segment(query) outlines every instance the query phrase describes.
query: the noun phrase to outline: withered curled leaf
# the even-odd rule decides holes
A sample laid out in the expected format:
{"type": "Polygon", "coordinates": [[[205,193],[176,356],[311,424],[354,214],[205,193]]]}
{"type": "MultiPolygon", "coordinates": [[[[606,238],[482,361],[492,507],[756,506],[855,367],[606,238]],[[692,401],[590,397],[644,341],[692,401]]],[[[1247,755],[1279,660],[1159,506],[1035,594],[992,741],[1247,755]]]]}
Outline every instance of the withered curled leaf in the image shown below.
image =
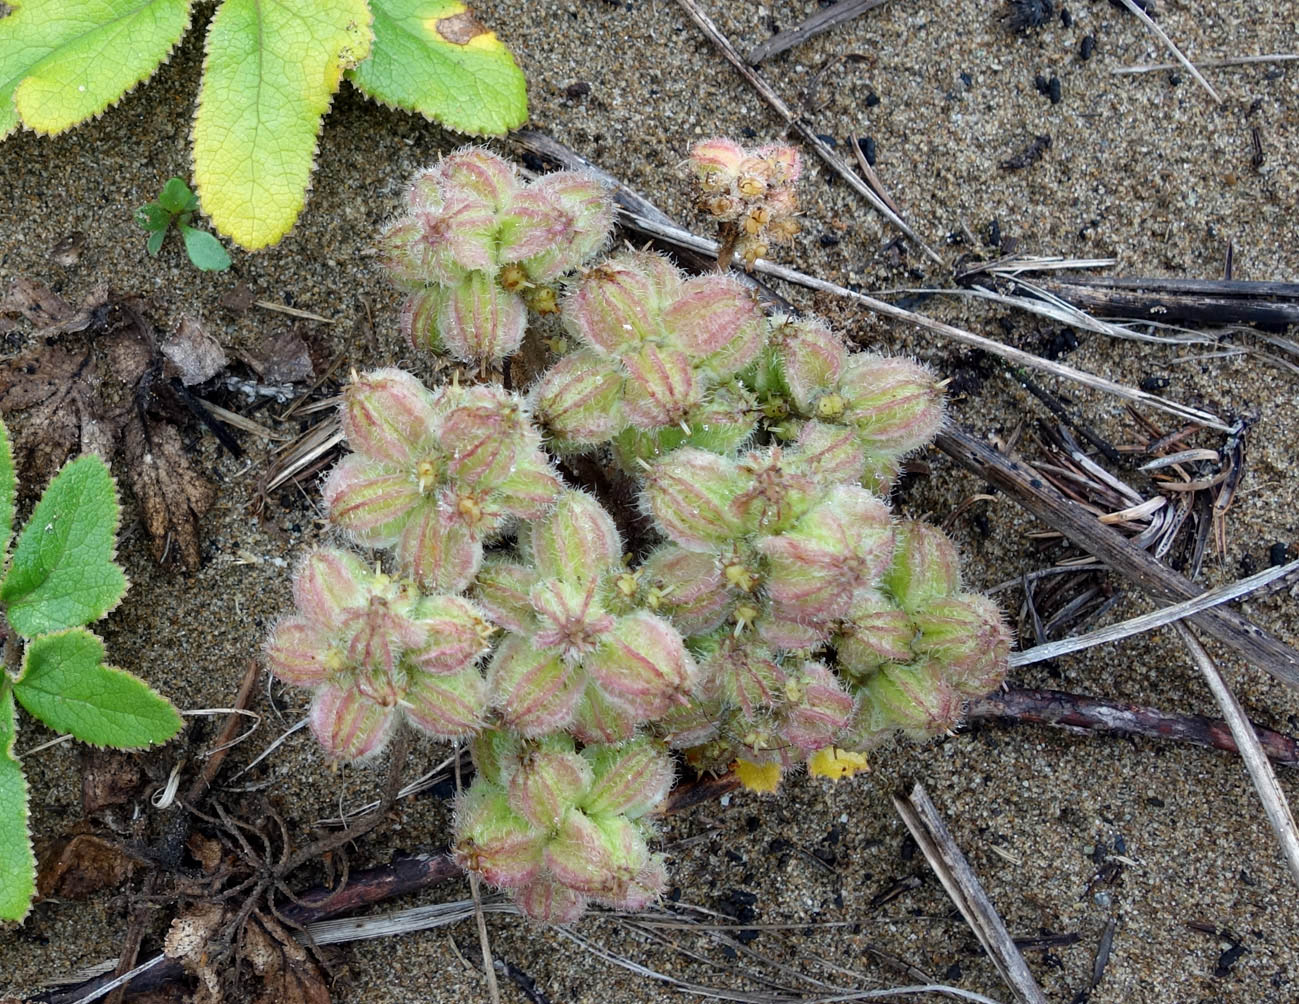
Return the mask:
{"type": "Polygon", "coordinates": [[[200,521],[215,499],[215,488],[205,477],[194,469],[175,426],[160,421],[148,420],[148,425],[135,421],[126,425],[121,449],[128,481],[139,505],[141,516],[149,533],[154,557],[162,565],[177,557],[187,570],[196,570],[200,563],[200,521]]]}

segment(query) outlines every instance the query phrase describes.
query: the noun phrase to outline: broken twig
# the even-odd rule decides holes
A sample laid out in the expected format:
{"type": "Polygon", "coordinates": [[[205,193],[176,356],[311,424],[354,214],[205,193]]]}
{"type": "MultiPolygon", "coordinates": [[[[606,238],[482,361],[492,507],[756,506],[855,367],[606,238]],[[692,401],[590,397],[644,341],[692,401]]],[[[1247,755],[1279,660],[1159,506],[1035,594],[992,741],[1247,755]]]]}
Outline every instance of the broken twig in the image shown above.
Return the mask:
{"type": "MultiPolygon", "coordinates": [[[[1264,63],[1286,62],[1299,60],[1299,53],[1281,53],[1234,57],[1201,59],[1197,61],[1199,67],[1209,68],[1231,67],[1264,63]]],[[[1158,64],[1140,64],[1114,68],[1110,71],[1116,75],[1139,74],[1178,69],[1179,63],[1160,63],[1158,64]]]]}
{"type": "Polygon", "coordinates": [[[1299,570],[1299,559],[1286,565],[1266,569],[1259,573],[1215,589],[1203,592],[1188,600],[1081,635],[1042,644],[1010,654],[1010,666],[1017,667],[1050,659],[1072,652],[1115,641],[1171,623],[1193,614],[1242,597],[1299,570]]]}
{"type": "MultiPolygon", "coordinates": [[[[998,691],[971,703],[966,723],[1040,724],[1168,741],[1176,741],[1237,754],[1238,747],[1226,723],[1220,719],[1167,712],[1156,708],[1045,689],[1012,688],[1007,691],[998,691]]],[[[1251,722],[1252,728],[1268,758],[1281,766],[1299,767],[1299,740],[1251,722]]]]}
{"type": "MultiPolygon", "coordinates": [[[[956,462],[1006,492],[1028,512],[1071,539],[1078,546],[1150,594],[1168,600],[1186,600],[1199,595],[1204,590],[1136,546],[1076,503],[1068,500],[1021,463],[1005,457],[962,430],[950,426],[936,437],[935,445],[956,462]]],[[[1216,606],[1190,616],[1193,623],[1239,653],[1244,660],[1263,669],[1292,688],[1299,689],[1299,653],[1229,607],[1216,606]]]]}
{"type": "Polygon", "coordinates": [[[1189,628],[1183,622],[1176,622],[1176,627],[1219,706],[1238,746],[1241,757],[1263,804],[1264,810],[1281,846],[1282,853],[1295,881],[1299,884],[1299,832],[1285,796],[1247,717],[1211,658],[1189,628]]]}
{"type": "Polygon", "coordinates": [[[1194,65],[1181,51],[1171,39],[1135,0],[1120,0],[1121,4],[1143,22],[1147,27],[1170,51],[1177,60],[1209,94],[1217,103],[1222,104],[1222,99],[1194,65]]]}
{"type": "Polygon", "coordinates": [[[755,66],[770,58],[871,10],[883,4],[887,0],[840,0],[836,4],[813,14],[794,27],[777,33],[752,48],[748,55],[748,62],[755,66]]]}
{"type": "Polygon", "coordinates": [[[908,796],[893,795],[894,806],[948,894],[996,966],[1005,981],[1020,1000],[1029,1004],[1047,1004],[1045,997],[975,874],[922,785],[916,782],[908,796]]]}
{"type": "Polygon", "coordinates": [[[1079,308],[1102,316],[1136,318],[1167,324],[1185,323],[1232,324],[1299,324],[1299,283],[1259,281],[1064,276],[1054,279],[1037,279],[1037,286],[1079,308]]]}

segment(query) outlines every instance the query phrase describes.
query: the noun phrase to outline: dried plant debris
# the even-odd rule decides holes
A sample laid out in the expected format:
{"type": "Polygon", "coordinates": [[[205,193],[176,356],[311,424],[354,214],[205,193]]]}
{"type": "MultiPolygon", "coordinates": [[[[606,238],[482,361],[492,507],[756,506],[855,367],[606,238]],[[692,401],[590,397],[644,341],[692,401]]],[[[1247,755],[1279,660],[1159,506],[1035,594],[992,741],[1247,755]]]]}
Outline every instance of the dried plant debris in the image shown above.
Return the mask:
{"type": "Polygon", "coordinates": [[[254,1004],[329,1004],[331,997],[321,968],[285,927],[260,911],[254,911],[254,918],[243,929],[241,952],[262,985],[262,990],[252,998],[254,1004]]]}
{"type": "Polygon", "coordinates": [[[175,334],[162,344],[161,351],[176,368],[182,384],[187,387],[205,383],[226,367],[227,359],[223,348],[196,319],[185,315],[181,320],[175,334]]]}
{"type": "Polygon", "coordinates": [[[136,753],[111,749],[99,749],[83,745],[79,750],[79,772],[82,787],[81,798],[83,815],[88,818],[104,810],[133,801],[140,793],[144,780],[136,753]]]}
{"type": "Polygon", "coordinates": [[[296,330],[287,330],[275,335],[268,335],[259,341],[250,352],[240,354],[243,361],[255,371],[261,381],[272,384],[305,382],[314,378],[314,370],[308,345],[296,330]]]}
{"type": "Polygon", "coordinates": [[[52,246],[49,253],[52,260],[58,265],[69,268],[77,264],[86,245],[86,233],[79,231],[72,231],[61,238],[52,246]]]}
{"type": "Polygon", "coordinates": [[[1050,135],[1038,135],[1025,147],[1019,152],[1001,161],[999,166],[1004,170],[1020,170],[1028,167],[1035,163],[1051,148],[1052,140],[1050,135]]]}
{"type": "Polygon", "coordinates": [[[101,287],[95,289],[77,310],[38,281],[15,279],[0,309],[27,319],[37,330],[25,355],[0,363],[0,411],[8,416],[20,413],[14,451],[26,485],[42,485],[73,453],[95,452],[110,460],[135,493],[157,562],[196,570],[200,560],[199,521],[215,499],[215,486],[196,466],[184,446],[179,428],[197,414],[230,446],[234,439],[201,409],[184,388],[215,377],[225,365],[225,354],[197,321],[186,319],[161,348],[139,302],[101,287]]]}
{"type": "Polygon", "coordinates": [[[84,899],[104,888],[115,888],[129,880],[137,865],[120,845],[95,834],[89,824],[81,823],[70,834],[52,841],[41,855],[38,867],[37,887],[40,898],[84,899]]]}
{"type": "Polygon", "coordinates": [[[176,427],[163,421],[136,422],[126,424],[121,451],[127,466],[127,478],[139,505],[142,519],[149,533],[154,560],[165,566],[174,554],[188,570],[198,569],[200,561],[199,530],[200,520],[215,500],[215,486],[193,468],[176,427]]]}

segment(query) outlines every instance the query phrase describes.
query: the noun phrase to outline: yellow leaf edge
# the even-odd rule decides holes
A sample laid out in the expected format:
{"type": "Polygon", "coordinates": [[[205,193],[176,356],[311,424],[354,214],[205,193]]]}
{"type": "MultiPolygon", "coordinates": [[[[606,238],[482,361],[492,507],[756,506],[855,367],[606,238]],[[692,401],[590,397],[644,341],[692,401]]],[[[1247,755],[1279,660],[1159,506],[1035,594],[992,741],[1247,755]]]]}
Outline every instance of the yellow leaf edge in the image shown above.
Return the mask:
{"type": "MultiPolygon", "coordinates": [[[[185,19],[179,31],[162,57],[152,68],[124,90],[114,99],[105,104],[103,108],[89,116],[62,128],[52,129],[42,129],[25,121],[18,106],[18,92],[22,86],[22,81],[14,90],[13,98],[17,123],[7,130],[0,133],[0,143],[16,132],[19,127],[41,136],[56,136],[84,124],[92,119],[97,121],[108,111],[118,106],[138,88],[153,78],[164,65],[168,64],[181,42],[191,29],[193,22],[193,0],[187,0],[185,7],[185,19]]],[[[20,5],[10,4],[12,8],[9,16],[17,12],[20,5]]]]}
{"type": "MultiPolygon", "coordinates": [[[[360,58],[338,64],[338,77],[323,109],[317,118],[307,181],[291,214],[284,214],[288,221],[282,228],[270,228],[270,233],[247,241],[234,231],[228,229],[204,207],[204,190],[207,186],[200,180],[195,149],[195,128],[202,110],[203,82],[207,74],[209,58],[210,30],[204,39],[204,56],[200,86],[190,127],[191,171],[201,214],[221,236],[228,238],[245,251],[256,252],[278,245],[292,230],[309,200],[316,168],[320,137],[324,127],[324,119],[332,107],[333,100],[341,87],[342,80],[347,71],[369,57],[370,45],[360,58]]],[[[365,5],[368,17],[365,27],[369,30],[371,45],[373,41],[373,14],[367,1],[365,5]]],[[[340,57],[344,50],[340,49],[340,57]]]]}
{"type": "MultiPolygon", "coordinates": [[[[498,43],[524,82],[523,105],[518,118],[509,120],[502,130],[479,130],[467,129],[452,125],[421,108],[388,100],[370,91],[355,79],[353,71],[360,63],[350,68],[344,75],[352,87],[365,98],[390,111],[419,115],[425,121],[457,134],[473,138],[499,138],[526,125],[531,118],[531,103],[528,98],[526,78],[514,52],[497,34],[495,30],[482,25],[484,30],[463,47],[483,48],[498,43]]],[[[473,10],[460,0],[451,0],[447,12],[432,20],[441,21],[467,14],[473,16],[473,10]]]]}

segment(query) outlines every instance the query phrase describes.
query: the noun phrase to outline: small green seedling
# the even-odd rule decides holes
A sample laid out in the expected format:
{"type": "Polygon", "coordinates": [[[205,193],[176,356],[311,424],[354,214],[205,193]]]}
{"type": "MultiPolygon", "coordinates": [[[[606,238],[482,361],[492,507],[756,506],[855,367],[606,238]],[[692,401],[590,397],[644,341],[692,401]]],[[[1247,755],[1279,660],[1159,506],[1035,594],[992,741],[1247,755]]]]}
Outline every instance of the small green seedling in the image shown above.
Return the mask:
{"type": "Polygon", "coordinates": [[[136,214],[136,222],[150,233],[147,244],[148,253],[155,257],[161,248],[168,229],[174,225],[181,235],[190,261],[199,269],[205,271],[223,271],[231,266],[231,259],[219,240],[212,234],[194,227],[190,224],[198,208],[198,198],[180,177],[173,177],[165,184],[156,200],[141,207],[136,214]]]}
{"type": "Polygon", "coordinates": [[[28,831],[27,783],[15,747],[17,731],[15,701],[50,728],[92,745],[134,749],[169,740],[183,724],[174,706],[140,679],[104,662],[105,643],[85,626],[101,618],[117,605],[127,588],[126,574],[114,560],[119,511],[114,482],[104,461],[90,454],[68,463],[49,484],[11,550],[17,484],[7,431],[0,421],[0,551],[4,556],[0,593],[4,669],[0,670],[0,920],[23,920],[35,892],[35,860],[28,831]]]}

